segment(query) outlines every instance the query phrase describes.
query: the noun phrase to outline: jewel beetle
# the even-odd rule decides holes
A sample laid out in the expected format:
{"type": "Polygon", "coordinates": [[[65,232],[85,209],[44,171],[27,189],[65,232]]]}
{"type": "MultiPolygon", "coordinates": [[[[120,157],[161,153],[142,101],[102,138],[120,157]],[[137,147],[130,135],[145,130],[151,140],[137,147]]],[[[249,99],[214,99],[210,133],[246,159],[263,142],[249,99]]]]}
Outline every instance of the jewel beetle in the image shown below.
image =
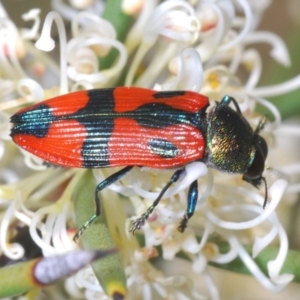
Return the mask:
{"type": "MultiPolygon", "coordinates": [[[[185,165],[194,161],[202,161],[209,167],[228,173],[239,173],[243,175],[242,179],[258,188],[263,181],[265,185],[265,195],[264,208],[267,201],[267,185],[263,173],[268,150],[265,140],[259,134],[264,124],[264,118],[254,131],[242,114],[238,104],[234,98],[226,96],[208,111],[209,102],[206,96],[190,91],[156,91],[135,87],[117,87],[74,92],[53,98],[22,109],[11,117],[12,126],[11,135],[14,142],[22,148],[52,164],[65,167],[94,168],[122,166],[125,167],[98,184],[95,193],[95,213],[82,227],[75,236],[76,241],[101,212],[101,205],[98,193],[104,188],[125,176],[135,166],[155,168],[175,169],[171,179],[162,190],[158,197],[143,215],[134,222],[131,231],[139,230],[169,187],[178,180],[183,173],[185,165]]],[[[179,231],[183,232],[195,209],[198,193],[197,180],[189,188],[187,209],[178,227],[179,231]]]]}

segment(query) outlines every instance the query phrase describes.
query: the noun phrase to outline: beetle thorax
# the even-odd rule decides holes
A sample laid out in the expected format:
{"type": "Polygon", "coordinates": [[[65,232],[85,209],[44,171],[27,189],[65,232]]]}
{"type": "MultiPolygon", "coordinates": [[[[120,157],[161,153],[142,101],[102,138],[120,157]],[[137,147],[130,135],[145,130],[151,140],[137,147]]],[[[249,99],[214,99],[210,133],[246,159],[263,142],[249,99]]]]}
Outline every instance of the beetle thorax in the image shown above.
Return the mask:
{"type": "Polygon", "coordinates": [[[253,144],[253,130],[243,116],[231,108],[227,105],[222,105],[222,103],[217,103],[217,104],[208,117],[207,140],[208,162],[208,166],[214,168],[231,173],[243,173],[250,167],[255,155],[255,148],[253,144]]]}

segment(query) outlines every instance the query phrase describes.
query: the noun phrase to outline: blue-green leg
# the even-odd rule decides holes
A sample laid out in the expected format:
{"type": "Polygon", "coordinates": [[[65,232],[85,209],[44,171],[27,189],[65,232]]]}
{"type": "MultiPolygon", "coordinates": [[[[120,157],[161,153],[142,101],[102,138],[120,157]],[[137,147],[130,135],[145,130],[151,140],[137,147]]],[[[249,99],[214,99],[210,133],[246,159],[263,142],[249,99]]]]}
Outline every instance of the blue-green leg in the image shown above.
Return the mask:
{"type": "Polygon", "coordinates": [[[188,201],[187,210],[183,218],[178,227],[178,231],[183,232],[187,226],[188,220],[193,216],[197,202],[198,196],[198,183],[196,179],[190,186],[188,194],[188,201]]]}
{"type": "Polygon", "coordinates": [[[179,169],[181,170],[177,170],[172,176],[170,180],[167,184],[162,190],[157,198],[153,203],[146,211],[142,216],[134,221],[130,230],[133,233],[137,230],[141,229],[145,222],[153,211],[154,209],[159,203],[161,199],[167,190],[172,184],[176,182],[185,171],[185,169],[179,169]]]}
{"type": "Polygon", "coordinates": [[[127,174],[133,167],[134,166],[128,166],[113,174],[98,184],[98,185],[95,190],[95,214],[91,216],[91,218],[85,222],[75,235],[73,239],[76,242],[81,237],[84,232],[95,220],[101,213],[101,201],[99,196],[99,192],[108,186],[119,180],[127,174]]]}

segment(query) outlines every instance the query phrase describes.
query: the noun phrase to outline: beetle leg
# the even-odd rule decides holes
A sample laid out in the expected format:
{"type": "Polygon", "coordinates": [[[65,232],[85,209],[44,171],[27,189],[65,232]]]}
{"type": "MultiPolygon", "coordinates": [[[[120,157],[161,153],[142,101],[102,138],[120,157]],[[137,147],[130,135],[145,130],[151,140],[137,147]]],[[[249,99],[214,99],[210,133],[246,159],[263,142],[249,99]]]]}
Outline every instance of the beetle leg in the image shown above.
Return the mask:
{"type": "Polygon", "coordinates": [[[242,114],[240,108],[238,104],[234,98],[227,95],[223,97],[220,103],[222,104],[226,104],[228,107],[230,103],[233,102],[234,105],[238,113],[242,114]]]}
{"type": "Polygon", "coordinates": [[[142,216],[134,221],[130,230],[131,233],[132,231],[133,235],[135,231],[141,229],[145,222],[153,211],[154,209],[159,203],[161,199],[167,190],[173,183],[177,182],[180,177],[185,171],[185,169],[180,169],[176,171],[175,171],[170,180],[162,190],[157,198],[153,203],[146,211],[142,216]]]}
{"type": "Polygon", "coordinates": [[[98,193],[105,188],[110,185],[119,180],[127,174],[133,167],[134,166],[128,166],[113,174],[98,184],[98,185],[95,190],[95,204],[96,208],[95,210],[95,214],[91,216],[91,218],[85,222],[75,235],[73,239],[76,243],[77,242],[84,232],[95,220],[101,213],[101,201],[98,193]]]}
{"type": "Polygon", "coordinates": [[[178,231],[183,232],[187,226],[188,220],[193,216],[198,198],[198,183],[196,179],[190,186],[188,194],[188,203],[186,212],[178,227],[178,231]]]}

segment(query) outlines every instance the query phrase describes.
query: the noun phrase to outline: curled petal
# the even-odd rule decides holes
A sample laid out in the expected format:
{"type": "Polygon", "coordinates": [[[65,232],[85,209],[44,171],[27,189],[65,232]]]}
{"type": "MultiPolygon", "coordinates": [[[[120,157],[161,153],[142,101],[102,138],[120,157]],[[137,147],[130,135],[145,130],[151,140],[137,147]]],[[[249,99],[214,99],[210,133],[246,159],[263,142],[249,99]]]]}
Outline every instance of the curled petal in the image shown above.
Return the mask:
{"type": "Polygon", "coordinates": [[[188,48],[183,51],[181,55],[172,60],[169,65],[170,71],[177,76],[174,82],[168,82],[162,86],[162,90],[190,90],[199,92],[202,86],[203,80],[203,68],[202,64],[201,59],[197,51],[192,48],[188,48]]]}
{"type": "Polygon", "coordinates": [[[40,25],[40,19],[39,15],[41,11],[40,9],[31,9],[30,11],[25,14],[22,15],[23,20],[26,21],[34,21],[34,24],[33,24],[31,29],[23,29],[22,32],[22,37],[25,39],[30,39],[37,38],[38,34],[38,30],[40,25]]]}
{"type": "Polygon", "coordinates": [[[280,273],[288,252],[288,240],[287,235],[283,227],[279,224],[278,227],[278,231],[280,243],[280,247],[277,256],[274,260],[270,261],[269,261],[267,265],[269,274],[272,281],[280,285],[285,285],[292,281],[294,277],[292,274],[281,274],[280,276],[280,273]]]}
{"type": "Polygon", "coordinates": [[[270,53],[273,58],[279,63],[287,67],[291,64],[289,53],[287,47],[284,42],[278,35],[268,32],[262,32],[264,31],[258,32],[256,30],[256,32],[248,34],[244,42],[247,45],[251,43],[262,43],[262,42],[271,44],[272,48],[271,52],[270,53]]]}
{"type": "Polygon", "coordinates": [[[127,58],[127,53],[125,48],[123,44],[117,40],[105,38],[97,37],[92,37],[84,39],[80,38],[74,41],[68,46],[69,59],[72,59],[74,54],[79,49],[95,45],[100,45],[102,44],[109,45],[116,48],[120,54],[119,58],[116,64],[112,68],[98,72],[93,73],[89,74],[85,74],[81,72],[77,72],[74,66],[68,66],[68,75],[72,80],[77,81],[88,81],[92,83],[101,82],[107,82],[111,78],[119,74],[126,62],[127,58]]]}
{"type": "Polygon", "coordinates": [[[219,254],[216,256],[211,258],[210,261],[220,264],[225,264],[230,262],[234,260],[238,255],[238,249],[239,245],[240,244],[236,243],[236,238],[233,236],[231,234],[227,240],[228,241],[230,246],[230,250],[227,253],[223,254],[219,254]]]}
{"type": "Polygon", "coordinates": [[[68,92],[68,86],[66,68],[67,67],[66,62],[64,58],[64,54],[66,53],[66,43],[67,45],[66,37],[66,33],[63,21],[60,15],[56,12],[50,12],[46,17],[43,27],[41,35],[39,39],[35,44],[38,49],[45,51],[50,51],[54,48],[55,44],[54,40],[51,37],[51,27],[54,20],[58,28],[58,31],[60,43],[60,67],[61,71],[60,90],[60,94],[64,94],[68,92]]]}
{"type": "Polygon", "coordinates": [[[278,232],[278,221],[277,219],[277,224],[274,224],[270,232],[262,238],[260,237],[255,237],[255,239],[252,250],[252,254],[253,258],[257,257],[258,254],[265,248],[269,245],[276,236],[278,232]]]}
{"type": "MultiPolygon", "coordinates": [[[[210,211],[207,212],[207,216],[211,222],[220,227],[228,229],[236,230],[240,230],[250,228],[255,226],[261,223],[267,219],[274,211],[280,201],[283,194],[287,187],[287,183],[284,179],[279,179],[272,185],[269,191],[269,195],[271,196],[272,201],[267,205],[265,210],[257,217],[249,221],[239,222],[229,222],[222,220],[210,211]]],[[[221,212],[233,211],[238,210],[258,210],[262,211],[262,207],[255,206],[251,205],[245,205],[247,204],[239,206],[236,205],[232,206],[224,206],[218,209],[221,212]]],[[[263,201],[264,201],[263,197],[259,197],[258,195],[252,194],[253,198],[262,205],[263,201]]]]}
{"type": "Polygon", "coordinates": [[[25,252],[24,248],[19,244],[18,243],[8,244],[7,243],[8,236],[9,230],[8,231],[9,226],[12,221],[16,208],[16,202],[12,202],[6,210],[4,215],[2,219],[0,230],[1,235],[0,236],[0,241],[1,251],[9,258],[13,260],[15,260],[19,259],[23,257],[25,252]]]}
{"type": "Polygon", "coordinates": [[[40,101],[44,99],[44,91],[40,84],[34,80],[33,80],[29,78],[22,78],[24,79],[20,79],[18,83],[18,91],[20,94],[21,95],[26,98],[33,101],[40,101]]]}
{"type": "Polygon", "coordinates": [[[196,38],[198,33],[199,27],[199,23],[196,17],[195,17],[193,8],[187,3],[183,1],[174,0],[170,0],[165,2],[158,6],[149,19],[145,26],[145,37],[147,40],[156,39],[156,34],[161,34],[170,39],[192,43],[196,38]]]}

